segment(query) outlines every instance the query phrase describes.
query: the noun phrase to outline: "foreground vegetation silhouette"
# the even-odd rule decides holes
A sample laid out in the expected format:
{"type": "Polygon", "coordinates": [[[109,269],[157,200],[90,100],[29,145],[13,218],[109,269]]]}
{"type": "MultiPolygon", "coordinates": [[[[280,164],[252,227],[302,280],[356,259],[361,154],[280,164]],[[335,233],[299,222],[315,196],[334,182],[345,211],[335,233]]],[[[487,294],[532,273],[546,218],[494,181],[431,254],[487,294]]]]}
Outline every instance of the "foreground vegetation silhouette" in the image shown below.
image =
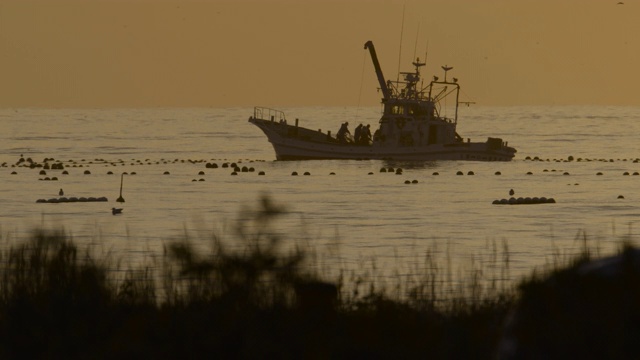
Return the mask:
{"type": "MultiPolygon", "coordinates": [[[[481,269],[476,269],[464,283],[448,281],[450,271],[433,260],[433,254],[427,254],[424,273],[391,288],[402,290],[392,291],[374,284],[351,283],[342,276],[332,279],[322,279],[305,265],[308,254],[298,249],[282,251],[282,238],[270,225],[286,211],[264,196],[257,210],[246,210],[235,232],[238,241],[244,244],[241,250],[230,251],[214,236],[211,254],[201,254],[185,239],[167,244],[161,264],[118,272],[112,259],[97,259],[87,250],[80,250],[63,231],[35,230],[28,241],[4,250],[1,257],[0,286],[0,358],[212,358],[496,358],[527,358],[526,354],[549,358],[556,354],[569,356],[608,329],[593,330],[584,337],[577,336],[579,327],[571,326],[569,335],[557,327],[583,315],[611,305],[602,295],[593,303],[589,296],[601,293],[603,285],[609,292],[620,291],[606,281],[577,281],[579,275],[572,275],[592,258],[586,249],[579,258],[544,273],[535,273],[521,283],[517,292],[513,287],[485,284],[481,269]],[[578,309],[563,323],[553,323],[564,313],[553,304],[571,308],[574,301],[592,304],[578,309]],[[563,297],[576,282],[580,284],[579,299],[563,297]],[[536,338],[541,330],[549,335],[545,340],[536,338]],[[548,339],[564,333],[557,344],[548,339]]],[[[625,356],[635,351],[626,346],[640,338],[637,326],[637,298],[612,303],[625,305],[623,310],[632,312],[632,321],[616,317],[614,331],[629,331],[614,350],[605,343],[598,354],[625,356]]],[[[639,289],[636,277],[628,276],[618,286],[637,294],[639,289]]],[[[594,329],[607,323],[609,316],[579,323],[594,329]]],[[[615,334],[608,334],[606,340],[616,339],[615,334]]],[[[620,309],[609,308],[608,316],[620,309]]],[[[508,268],[508,255],[502,266],[508,268]]],[[[627,260],[628,270],[635,266],[627,260]]]]}

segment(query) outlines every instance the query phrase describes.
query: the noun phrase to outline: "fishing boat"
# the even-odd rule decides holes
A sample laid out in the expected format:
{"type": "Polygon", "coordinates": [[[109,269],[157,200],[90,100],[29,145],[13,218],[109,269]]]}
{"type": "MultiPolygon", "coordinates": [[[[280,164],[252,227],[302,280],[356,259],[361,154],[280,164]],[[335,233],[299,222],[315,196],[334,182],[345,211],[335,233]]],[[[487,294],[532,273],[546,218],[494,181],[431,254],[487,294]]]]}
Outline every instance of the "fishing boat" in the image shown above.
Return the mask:
{"type": "Polygon", "coordinates": [[[463,139],[456,131],[458,116],[460,86],[456,78],[447,79],[447,73],[453,67],[443,66],[444,76],[442,80],[435,76],[425,86],[419,70],[426,64],[418,59],[412,63],[415,69],[411,72],[401,72],[396,81],[386,80],[381,69],[373,43],[369,40],[363,47],[369,50],[382,94],[382,114],[377,128],[372,135],[369,126],[359,125],[352,134],[348,127],[349,119],[345,119],[336,134],[301,127],[297,118],[294,123],[288,122],[284,111],[257,106],[248,121],[260,128],[273,146],[277,160],[336,159],[427,160],[511,161],[517,151],[500,138],[490,137],[484,142],[473,142],[463,139]]]}

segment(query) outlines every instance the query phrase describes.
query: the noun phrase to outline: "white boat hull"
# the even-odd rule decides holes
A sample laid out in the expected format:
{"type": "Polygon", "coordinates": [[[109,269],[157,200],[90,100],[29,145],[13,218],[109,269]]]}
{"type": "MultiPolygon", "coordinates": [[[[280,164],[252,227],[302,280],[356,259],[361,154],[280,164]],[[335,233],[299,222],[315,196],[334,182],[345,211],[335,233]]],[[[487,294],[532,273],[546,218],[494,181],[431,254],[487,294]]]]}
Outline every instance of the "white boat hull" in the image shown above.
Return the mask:
{"type": "Polygon", "coordinates": [[[424,161],[441,160],[499,161],[510,161],[514,156],[515,150],[508,147],[502,147],[493,150],[488,142],[481,143],[477,142],[461,142],[450,144],[435,144],[423,146],[395,146],[342,144],[337,142],[323,141],[327,136],[310,130],[260,119],[249,118],[249,121],[257,126],[264,132],[275,151],[277,160],[342,159],[370,159],[393,160],[420,160],[424,161]],[[296,135],[287,136],[293,132],[306,134],[305,140],[296,135]]]}

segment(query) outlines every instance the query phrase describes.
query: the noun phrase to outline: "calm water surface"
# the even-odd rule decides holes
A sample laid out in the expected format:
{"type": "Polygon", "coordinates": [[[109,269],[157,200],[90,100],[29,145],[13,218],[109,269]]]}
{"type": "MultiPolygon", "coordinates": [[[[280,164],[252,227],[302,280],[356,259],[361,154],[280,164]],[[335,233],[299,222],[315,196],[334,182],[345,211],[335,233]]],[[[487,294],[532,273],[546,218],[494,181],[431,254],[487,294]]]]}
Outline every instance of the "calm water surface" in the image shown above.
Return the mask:
{"type": "MultiPolygon", "coordinates": [[[[637,242],[640,210],[640,177],[632,174],[640,169],[637,136],[640,132],[640,107],[463,107],[457,133],[478,142],[489,136],[502,138],[519,151],[510,163],[459,162],[311,161],[278,162],[265,136],[247,121],[252,108],[194,109],[47,110],[37,109],[0,110],[0,164],[0,196],[2,203],[0,230],[4,246],[24,238],[34,226],[64,227],[78,243],[88,244],[134,264],[162,251],[162,246],[170,240],[188,237],[199,246],[208,247],[212,233],[221,236],[231,248],[238,245],[232,230],[241,208],[255,205],[262,194],[268,194],[291,212],[277,224],[277,230],[287,235],[286,245],[301,244],[315,249],[325,268],[350,270],[373,266],[390,277],[419,269],[427,250],[461,264],[489,259],[493,243],[508,243],[511,273],[515,278],[548,261],[555,252],[577,252],[584,234],[605,253],[613,252],[623,238],[637,242]],[[69,175],[62,175],[60,170],[48,170],[46,175],[39,175],[40,170],[14,166],[22,154],[38,162],[50,157],[63,162],[69,175]],[[511,187],[519,197],[555,197],[557,204],[518,206],[491,205],[494,199],[507,198],[511,187]],[[36,200],[56,197],[61,187],[67,196],[107,196],[107,203],[39,204],[36,200]],[[231,176],[231,168],[205,169],[205,163],[241,162],[240,166],[254,167],[255,171],[231,176]],[[123,204],[117,204],[121,172],[133,173],[124,177],[123,204]],[[403,175],[378,172],[383,167],[403,167],[403,175]],[[125,208],[121,216],[112,216],[110,209],[115,206],[125,208]],[[58,176],[58,181],[41,180],[48,176],[58,176]],[[418,180],[417,184],[406,185],[404,180],[418,180]],[[526,157],[538,157],[544,161],[528,161],[526,157]],[[569,156],[581,161],[566,162],[569,156]]],[[[299,118],[301,126],[335,132],[341,121],[377,125],[380,108],[284,108],[289,119],[299,118]]]]}

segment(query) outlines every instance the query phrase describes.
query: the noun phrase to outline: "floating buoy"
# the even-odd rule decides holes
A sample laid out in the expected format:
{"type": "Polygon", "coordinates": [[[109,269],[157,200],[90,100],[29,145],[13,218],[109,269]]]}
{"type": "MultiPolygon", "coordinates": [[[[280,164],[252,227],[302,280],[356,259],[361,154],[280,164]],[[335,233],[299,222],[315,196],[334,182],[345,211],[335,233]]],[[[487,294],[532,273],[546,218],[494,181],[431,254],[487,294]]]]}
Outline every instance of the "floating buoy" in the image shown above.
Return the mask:
{"type": "Polygon", "coordinates": [[[616,198],[620,199],[624,199],[624,196],[622,195],[618,195],[618,197],[616,198]]]}
{"type": "Polygon", "coordinates": [[[629,174],[629,172],[625,172],[624,171],[623,176],[628,176],[629,174]]]}
{"type": "Polygon", "coordinates": [[[125,202],[124,198],[122,196],[123,182],[123,178],[125,174],[126,173],[122,173],[121,176],[121,182],[119,196],[116,200],[116,202],[125,202]]]}
{"type": "Polygon", "coordinates": [[[299,174],[295,171],[294,171],[290,174],[293,176],[297,176],[299,174]]]}
{"type": "Polygon", "coordinates": [[[525,174],[527,175],[532,175],[534,174],[530,171],[525,174]]]}
{"type": "Polygon", "coordinates": [[[39,175],[46,175],[46,171],[42,170],[39,172],[39,175]]]}
{"type": "MultiPolygon", "coordinates": [[[[332,172],[328,175],[335,175],[335,172],[332,172]]],[[[370,174],[372,174],[371,172],[370,174]]]]}
{"type": "Polygon", "coordinates": [[[457,171],[456,175],[463,175],[463,172],[461,171],[457,171]]]}
{"type": "Polygon", "coordinates": [[[197,174],[200,175],[205,175],[204,171],[201,171],[197,174]]]}
{"type": "Polygon", "coordinates": [[[418,180],[413,180],[412,182],[413,184],[417,184],[418,182],[418,180]]]}
{"type": "Polygon", "coordinates": [[[493,174],[496,175],[501,175],[501,172],[499,171],[497,171],[493,174]]]}
{"type": "Polygon", "coordinates": [[[241,172],[248,172],[249,170],[247,166],[244,166],[241,168],[241,172]]]}
{"type": "Polygon", "coordinates": [[[563,175],[570,175],[569,172],[564,172],[563,175]]]}
{"type": "Polygon", "coordinates": [[[373,172],[369,172],[368,175],[373,175],[373,172]]]}
{"type": "Polygon", "coordinates": [[[170,175],[170,172],[168,171],[166,171],[162,174],[165,175],[170,175]]]}
{"type": "Polygon", "coordinates": [[[595,175],[600,176],[604,174],[601,172],[599,172],[595,175]]]}
{"type": "Polygon", "coordinates": [[[310,174],[310,172],[304,172],[304,174],[302,175],[309,176],[310,174]]]}
{"type": "Polygon", "coordinates": [[[403,169],[400,168],[396,169],[395,174],[397,175],[401,175],[403,171],[401,170],[403,169]]]}
{"type": "Polygon", "coordinates": [[[434,173],[431,174],[435,176],[439,175],[439,173],[438,172],[434,172],[434,173]]]}
{"type": "Polygon", "coordinates": [[[261,171],[257,174],[260,175],[265,175],[265,172],[263,171],[261,171]]]}
{"type": "Polygon", "coordinates": [[[237,175],[239,174],[235,171],[234,171],[230,174],[233,175],[237,175]]]}
{"type": "Polygon", "coordinates": [[[469,175],[475,175],[473,171],[470,171],[466,174],[469,175]]]}
{"type": "Polygon", "coordinates": [[[404,184],[405,183],[406,184],[410,184],[411,182],[409,180],[405,180],[404,184]]]}
{"type": "Polygon", "coordinates": [[[517,198],[512,197],[508,199],[493,200],[492,204],[505,205],[521,205],[536,204],[555,203],[555,200],[553,198],[539,197],[524,197],[526,198],[521,197],[517,198]]]}
{"type": "Polygon", "coordinates": [[[382,168],[378,171],[382,173],[383,172],[387,172],[386,168],[382,167],[384,168],[382,168]]]}

